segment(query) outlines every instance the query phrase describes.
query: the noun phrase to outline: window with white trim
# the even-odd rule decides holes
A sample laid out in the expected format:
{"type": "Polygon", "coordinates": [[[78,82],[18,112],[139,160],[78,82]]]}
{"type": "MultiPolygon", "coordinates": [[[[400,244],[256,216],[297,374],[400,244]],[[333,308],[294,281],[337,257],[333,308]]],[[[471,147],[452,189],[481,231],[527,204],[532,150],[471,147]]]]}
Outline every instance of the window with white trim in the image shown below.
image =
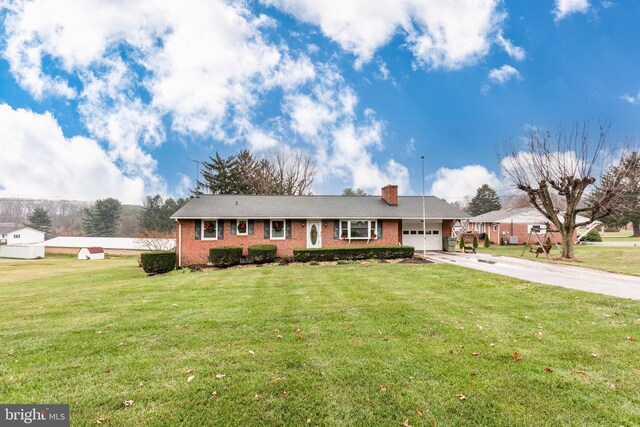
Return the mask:
{"type": "Polygon", "coordinates": [[[244,219],[238,219],[237,222],[237,235],[248,235],[248,220],[244,219]]]}
{"type": "Polygon", "coordinates": [[[342,220],[340,223],[340,235],[342,239],[367,239],[365,240],[376,238],[376,220],[342,220]]]}
{"type": "Polygon", "coordinates": [[[20,238],[20,234],[15,234],[14,233],[13,238],[19,239],[20,238]]]}
{"type": "Polygon", "coordinates": [[[202,219],[201,234],[201,240],[217,240],[218,237],[217,232],[217,220],[213,219],[202,219]]]}
{"type": "Polygon", "coordinates": [[[280,240],[285,239],[286,235],[286,224],[284,219],[278,219],[274,220],[271,220],[270,227],[270,239],[275,240],[280,240]]]}

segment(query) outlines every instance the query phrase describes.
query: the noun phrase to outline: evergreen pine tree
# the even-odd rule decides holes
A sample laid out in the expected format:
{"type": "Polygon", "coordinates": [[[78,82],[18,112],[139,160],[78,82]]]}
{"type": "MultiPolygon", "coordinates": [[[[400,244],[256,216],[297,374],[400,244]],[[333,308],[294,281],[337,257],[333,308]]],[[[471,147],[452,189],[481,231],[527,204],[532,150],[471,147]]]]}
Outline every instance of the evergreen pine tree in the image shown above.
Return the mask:
{"type": "Polygon", "coordinates": [[[45,233],[45,238],[48,239],[51,235],[51,228],[52,222],[47,210],[40,207],[36,207],[27,217],[27,221],[26,226],[27,226],[45,233]]]}
{"type": "Polygon", "coordinates": [[[501,203],[496,191],[486,184],[483,184],[477,191],[475,196],[472,199],[466,209],[470,215],[475,216],[501,209],[501,203]]]}
{"type": "Polygon", "coordinates": [[[84,217],[82,223],[85,235],[92,237],[112,237],[116,234],[118,227],[122,210],[122,206],[121,202],[113,198],[108,198],[101,200],[97,200],[92,207],[84,210],[84,217]]]}
{"type": "Polygon", "coordinates": [[[485,234],[484,245],[485,248],[489,248],[491,246],[491,242],[489,238],[488,234],[485,234]]]}
{"type": "Polygon", "coordinates": [[[478,245],[478,240],[476,235],[474,235],[472,245],[473,249],[477,249],[479,244],[478,245]]]}

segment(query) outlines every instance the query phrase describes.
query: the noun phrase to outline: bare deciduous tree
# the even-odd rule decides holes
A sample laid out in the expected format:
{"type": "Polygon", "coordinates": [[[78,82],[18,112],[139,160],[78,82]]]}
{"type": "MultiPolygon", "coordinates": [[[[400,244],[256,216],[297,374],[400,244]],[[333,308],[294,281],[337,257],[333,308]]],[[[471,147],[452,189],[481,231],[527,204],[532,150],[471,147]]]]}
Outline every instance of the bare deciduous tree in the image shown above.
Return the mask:
{"type": "MultiPolygon", "coordinates": [[[[613,159],[614,147],[609,144],[607,138],[609,127],[600,125],[597,137],[592,138],[588,122],[581,126],[577,125],[568,131],[560,127],[555,135],[536,129],[531,130],[526,141],[524,152],[521,147],[510,148],[501,162],[504,173],[516,187],[526,193],[530,202],[558,231],[562,237],[562,258],[574,259],[574,238],[575,230],[614,213],[623,203],[621,196],[624,187],[638,182],[638,174],[631,173],[624,166],[616,169],[616,173],[605,181],[600,182],[603,175],[613,159]],[[584,199],[599,181],[600,190],[597,197],[591,197],[588,204],[584,199]],[[577,215],[586,216],[587,220],[577,221],[577,215]]],[[[623,154],[619,165],[624,165],[627,154],[623,154]]]]}
{"type": "Polygon", "coordinates": [[[311,194],[311,186],[314,180],[316,172],[315,164],[309,153],[299,150],[288,150],[281,147],[275,149],[271,156],[271,163],[273,166],[273,177],[274,181],[271,194],[298,195],[311,194]]]}

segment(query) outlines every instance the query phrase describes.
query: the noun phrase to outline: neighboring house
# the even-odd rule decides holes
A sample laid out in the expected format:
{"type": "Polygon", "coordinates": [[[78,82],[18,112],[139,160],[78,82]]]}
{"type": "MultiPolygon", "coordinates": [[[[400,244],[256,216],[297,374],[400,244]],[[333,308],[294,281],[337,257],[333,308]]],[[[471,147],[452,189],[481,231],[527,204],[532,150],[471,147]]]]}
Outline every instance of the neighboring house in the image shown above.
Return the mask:
{"type": "MultiPolygon", "coordinates": [[[[560,233],[554,232],[555,228],[554,224],[548,224],[549,220],[533,207],[526,207],[525,208],[507,209],[499,210],[490,212],[470,218],[465,231],[479,234],[484,233],[488,235],[491,242],[499,244],[501,236],[507,243],[516,244],[522,244],[526,243],[532,228],[537,225],[540,230],[539,235],[541,240],[547,231],[547,227],[550,227],[548,236],[554,244],[562,241],[560,233]]],[[[537,244],[537,240],[533,234],[530,243],[537,244]]],[[[578,215],[577,220],[580,222],[588,220],[578,215]]]]}
{"type": "MultiPolygon", "coordinates": [[[[220,246],[243,246],[245,253],[248,246],[258,244],[276,244],[278,256],[291,256],[294,248],[313,248],[376,245],[410,245],[419,250],[423,248],[423,199],[419,196],[398,196],[396,185],[388,185],[382,189],[382,196],[275,196],[259,195],[203,195],[192,199],[172,216],[177,222],[178,249],[178,265],[207,264],[209,248],[220,246]]],[[[443,237],[451,235],[451,229],[457,219],[469,218],[467,214],[439,198],[428,196],[425,200],[426,216],[426,238],[428,250],[443,250],[443,237]]]]}
{"type": "Polygon", "coordinates": [[[99,247],[87,247],[85,248],[81,248],[78,252],[78,260],[95,260],[104,259],[105,255],[103,248],[99,247]]]}
{"type": "Polygon", "coordinates": [[[67,237],[61,236],[45,241],[44,245],[48,254],[77,254],[81,248],[99,247],[103,249],[107,255],[137,255],[143,252],[154,250],[173,250],[176,244],[175,239],[158,239],[136,238],[91,237],[67,237]]]}
{"type": "Polygon", "coordinates": [[[16,227],[0,227],[0,244],[13,245],[39,244],[44,242],[45,238],[45,233],[41,231],[28,227],[14,226],[16,227]]]}

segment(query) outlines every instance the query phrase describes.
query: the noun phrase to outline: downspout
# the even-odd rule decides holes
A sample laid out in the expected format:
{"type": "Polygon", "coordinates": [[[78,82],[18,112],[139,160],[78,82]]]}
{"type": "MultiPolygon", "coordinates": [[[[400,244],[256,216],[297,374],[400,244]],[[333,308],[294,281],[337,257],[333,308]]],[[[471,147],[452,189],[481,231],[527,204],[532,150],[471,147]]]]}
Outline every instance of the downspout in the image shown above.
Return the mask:
{"type": "Polygon", "coordinates": [[[178,224],[178,268],[181,268],[181,245],[181,233],[182,227],[180,222],[177,218],[176,221],[178,224]]]}

